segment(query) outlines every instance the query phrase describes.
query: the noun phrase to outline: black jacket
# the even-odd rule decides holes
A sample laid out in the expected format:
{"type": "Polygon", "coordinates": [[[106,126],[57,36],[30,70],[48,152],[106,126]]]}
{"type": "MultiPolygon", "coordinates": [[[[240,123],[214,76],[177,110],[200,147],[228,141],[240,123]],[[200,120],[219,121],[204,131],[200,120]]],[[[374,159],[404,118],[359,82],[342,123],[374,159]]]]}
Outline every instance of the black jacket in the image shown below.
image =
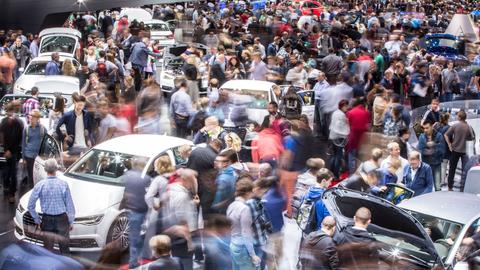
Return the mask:
{"type": "Polygon", "coordinates": [[[164,256],[159,258],[151,264],[149,265],[148,270],[181,270],[181,268],[180,264],[177,259],[173,258],[169,256],[164,256]]]}
{"type": "Polygon", "coordinates": [[[356,174],[352,175],[346,180],[340,183],[345,188],[362,192],[369,193],[370,193],[371,189],[371,188],[363,179],[360,175],[356,174]]]}
{"type": "Polygon", "coordinates": [[[380,245],[376,240],[368,231],[358,229],[351,227],[349,227],[342,232],[335,235],[334,240],[337,245],[339,259],[342,269],[383,269],[379,264],[380,259],[379,252],[380,245]]]}
{"type": "Polygon", "coordinates": [[[24,126],[22,121],[16,117],[8,118],[10,117],[5,117],[0,124],[0,134],[3,138],[3,142],[4,150],[5,151],[9,150],[13,154],[19,154],[21,149],[22,137],[24,126]]]}
{"type": "Polygon", "coordinates": [[[300,259],[302,263],[303,270],[332,270],[339,269],[339,260],[337,251],[336,246],[333,240],[330,236],[326,234],[322,231],[316,231],[311,233],[306,237],[301,249],[300,255],[300,259]]]}

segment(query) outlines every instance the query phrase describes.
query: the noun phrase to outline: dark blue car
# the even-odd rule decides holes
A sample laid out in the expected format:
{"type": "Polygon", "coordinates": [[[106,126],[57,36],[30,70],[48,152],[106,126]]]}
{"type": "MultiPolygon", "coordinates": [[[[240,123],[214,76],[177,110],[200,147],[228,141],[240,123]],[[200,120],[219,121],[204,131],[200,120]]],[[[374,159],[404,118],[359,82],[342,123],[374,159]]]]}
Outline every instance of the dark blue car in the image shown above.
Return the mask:
{"type": "Polygon", "coordinates": [[[436,33],[434,34],[427,34],[425,37],[426,48],[428,53],[438,56],[444,57],[447,61],[451,60],[455,62],[456,65],[461,64],[468,63],[468,60],[466,56],[459,54],[459,41],[457,37],[450,34],[436,33]]]}

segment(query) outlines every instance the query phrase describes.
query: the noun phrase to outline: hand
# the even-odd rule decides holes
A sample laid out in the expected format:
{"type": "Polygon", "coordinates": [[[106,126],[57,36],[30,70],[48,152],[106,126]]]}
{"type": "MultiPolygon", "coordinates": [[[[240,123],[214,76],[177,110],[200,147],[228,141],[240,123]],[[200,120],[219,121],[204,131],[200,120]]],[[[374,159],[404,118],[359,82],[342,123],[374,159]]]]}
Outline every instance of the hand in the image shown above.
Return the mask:
{"type": "Polygon", "coordinates": [[[448,145],[450,151],[454,151],[452,149],[452,144],[450,142],[448,145]]]}
{"type": "Polygon", "coordinates": [[[252,258],[252,261],[255,266],[260,265],[261,261],[261,258],[256,255],[254,255],[250,258],[252,258]]]}
{"type": "Polygon", "coordinates": [[[380,186],[380,191],[383,192],[384,192],[388,189],[387,188],[386,186],[382,186],[381,188],[380,186]]]}
{"type": "Polygon", "coordinates": [[[12,154],[10,150],[6,150],[4,153],[4,157],[7,159],[10,159],[12,156],[12,154]]]}
{"type": "Polygon", "coordinates": [[[474,242],[473,238],[469,237],[468,237],[462,240],[462,242],[463,245],[470,245],[474,243],[474,242]]]}

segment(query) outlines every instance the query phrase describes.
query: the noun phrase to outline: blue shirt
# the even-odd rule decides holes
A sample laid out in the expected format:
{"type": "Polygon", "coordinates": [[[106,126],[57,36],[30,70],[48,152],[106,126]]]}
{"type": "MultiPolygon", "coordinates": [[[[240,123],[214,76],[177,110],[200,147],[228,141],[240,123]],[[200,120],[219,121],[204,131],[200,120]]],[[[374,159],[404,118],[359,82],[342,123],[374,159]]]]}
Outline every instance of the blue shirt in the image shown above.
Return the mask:
{"type": "Polygon", "coordinates": [[[320,100],[320,92],[326,88],[330,86],[328,82],[324,79],[323,81],[320,81],[316,83],[313,89],[315,94],[314,93],[315,99],[316,100],[320,100]]]}
{"type": "Polygon", "coordinates": [[[60,75],[61,73],[59,64],[53,61],[49,61],[51,62],[48,62],[45,68],[45,75],[60,75]]]}
{"type": "Polygon", "coordinates": [[[188,117],[194,115],[195,111],[193,108],[192,104],[192,100],[190,96],[183,90],[178,90],[171,96],[170,107],[170,111],[172,118],[175,118],[175,114],[185,117],[188,117]]]}
{"type": "Polygon", "coordinates": [[[65,213],[68,215],[69,224],[73,224],[75,216],[75,210],[69,187],[65,181],[61,180],[54,176],[48,176],[47,178],[37,183],[32,192],[28,204],[28,209],[36,224],[40,224],[40,219],[38,214],[35,209],[36,202],[39,198],[41,207],[43,213],[49,215],[59,215],[65,213]]]}
{"type": "Polygon", "coordinates": [[[23,130],[22,143],[22,156],[28,158],[36,158],[40,150],[42,140],[43,136],[46,132],[45,128],[38,123],[35,128],[29,125],[23,130]]]}

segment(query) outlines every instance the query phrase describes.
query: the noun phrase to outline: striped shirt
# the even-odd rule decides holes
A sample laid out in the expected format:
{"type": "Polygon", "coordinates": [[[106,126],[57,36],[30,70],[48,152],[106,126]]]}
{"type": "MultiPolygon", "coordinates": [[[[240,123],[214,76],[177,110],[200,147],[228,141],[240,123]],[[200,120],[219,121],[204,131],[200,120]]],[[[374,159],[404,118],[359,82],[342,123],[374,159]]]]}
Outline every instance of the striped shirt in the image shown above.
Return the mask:
{"type": "Polygon", "coordinates": [[[38,99],[33,97],[26,100],[23,105],[23,113],[28,116],[32,110],[41,108],[40,107],[40,104],[38,99]]]}

